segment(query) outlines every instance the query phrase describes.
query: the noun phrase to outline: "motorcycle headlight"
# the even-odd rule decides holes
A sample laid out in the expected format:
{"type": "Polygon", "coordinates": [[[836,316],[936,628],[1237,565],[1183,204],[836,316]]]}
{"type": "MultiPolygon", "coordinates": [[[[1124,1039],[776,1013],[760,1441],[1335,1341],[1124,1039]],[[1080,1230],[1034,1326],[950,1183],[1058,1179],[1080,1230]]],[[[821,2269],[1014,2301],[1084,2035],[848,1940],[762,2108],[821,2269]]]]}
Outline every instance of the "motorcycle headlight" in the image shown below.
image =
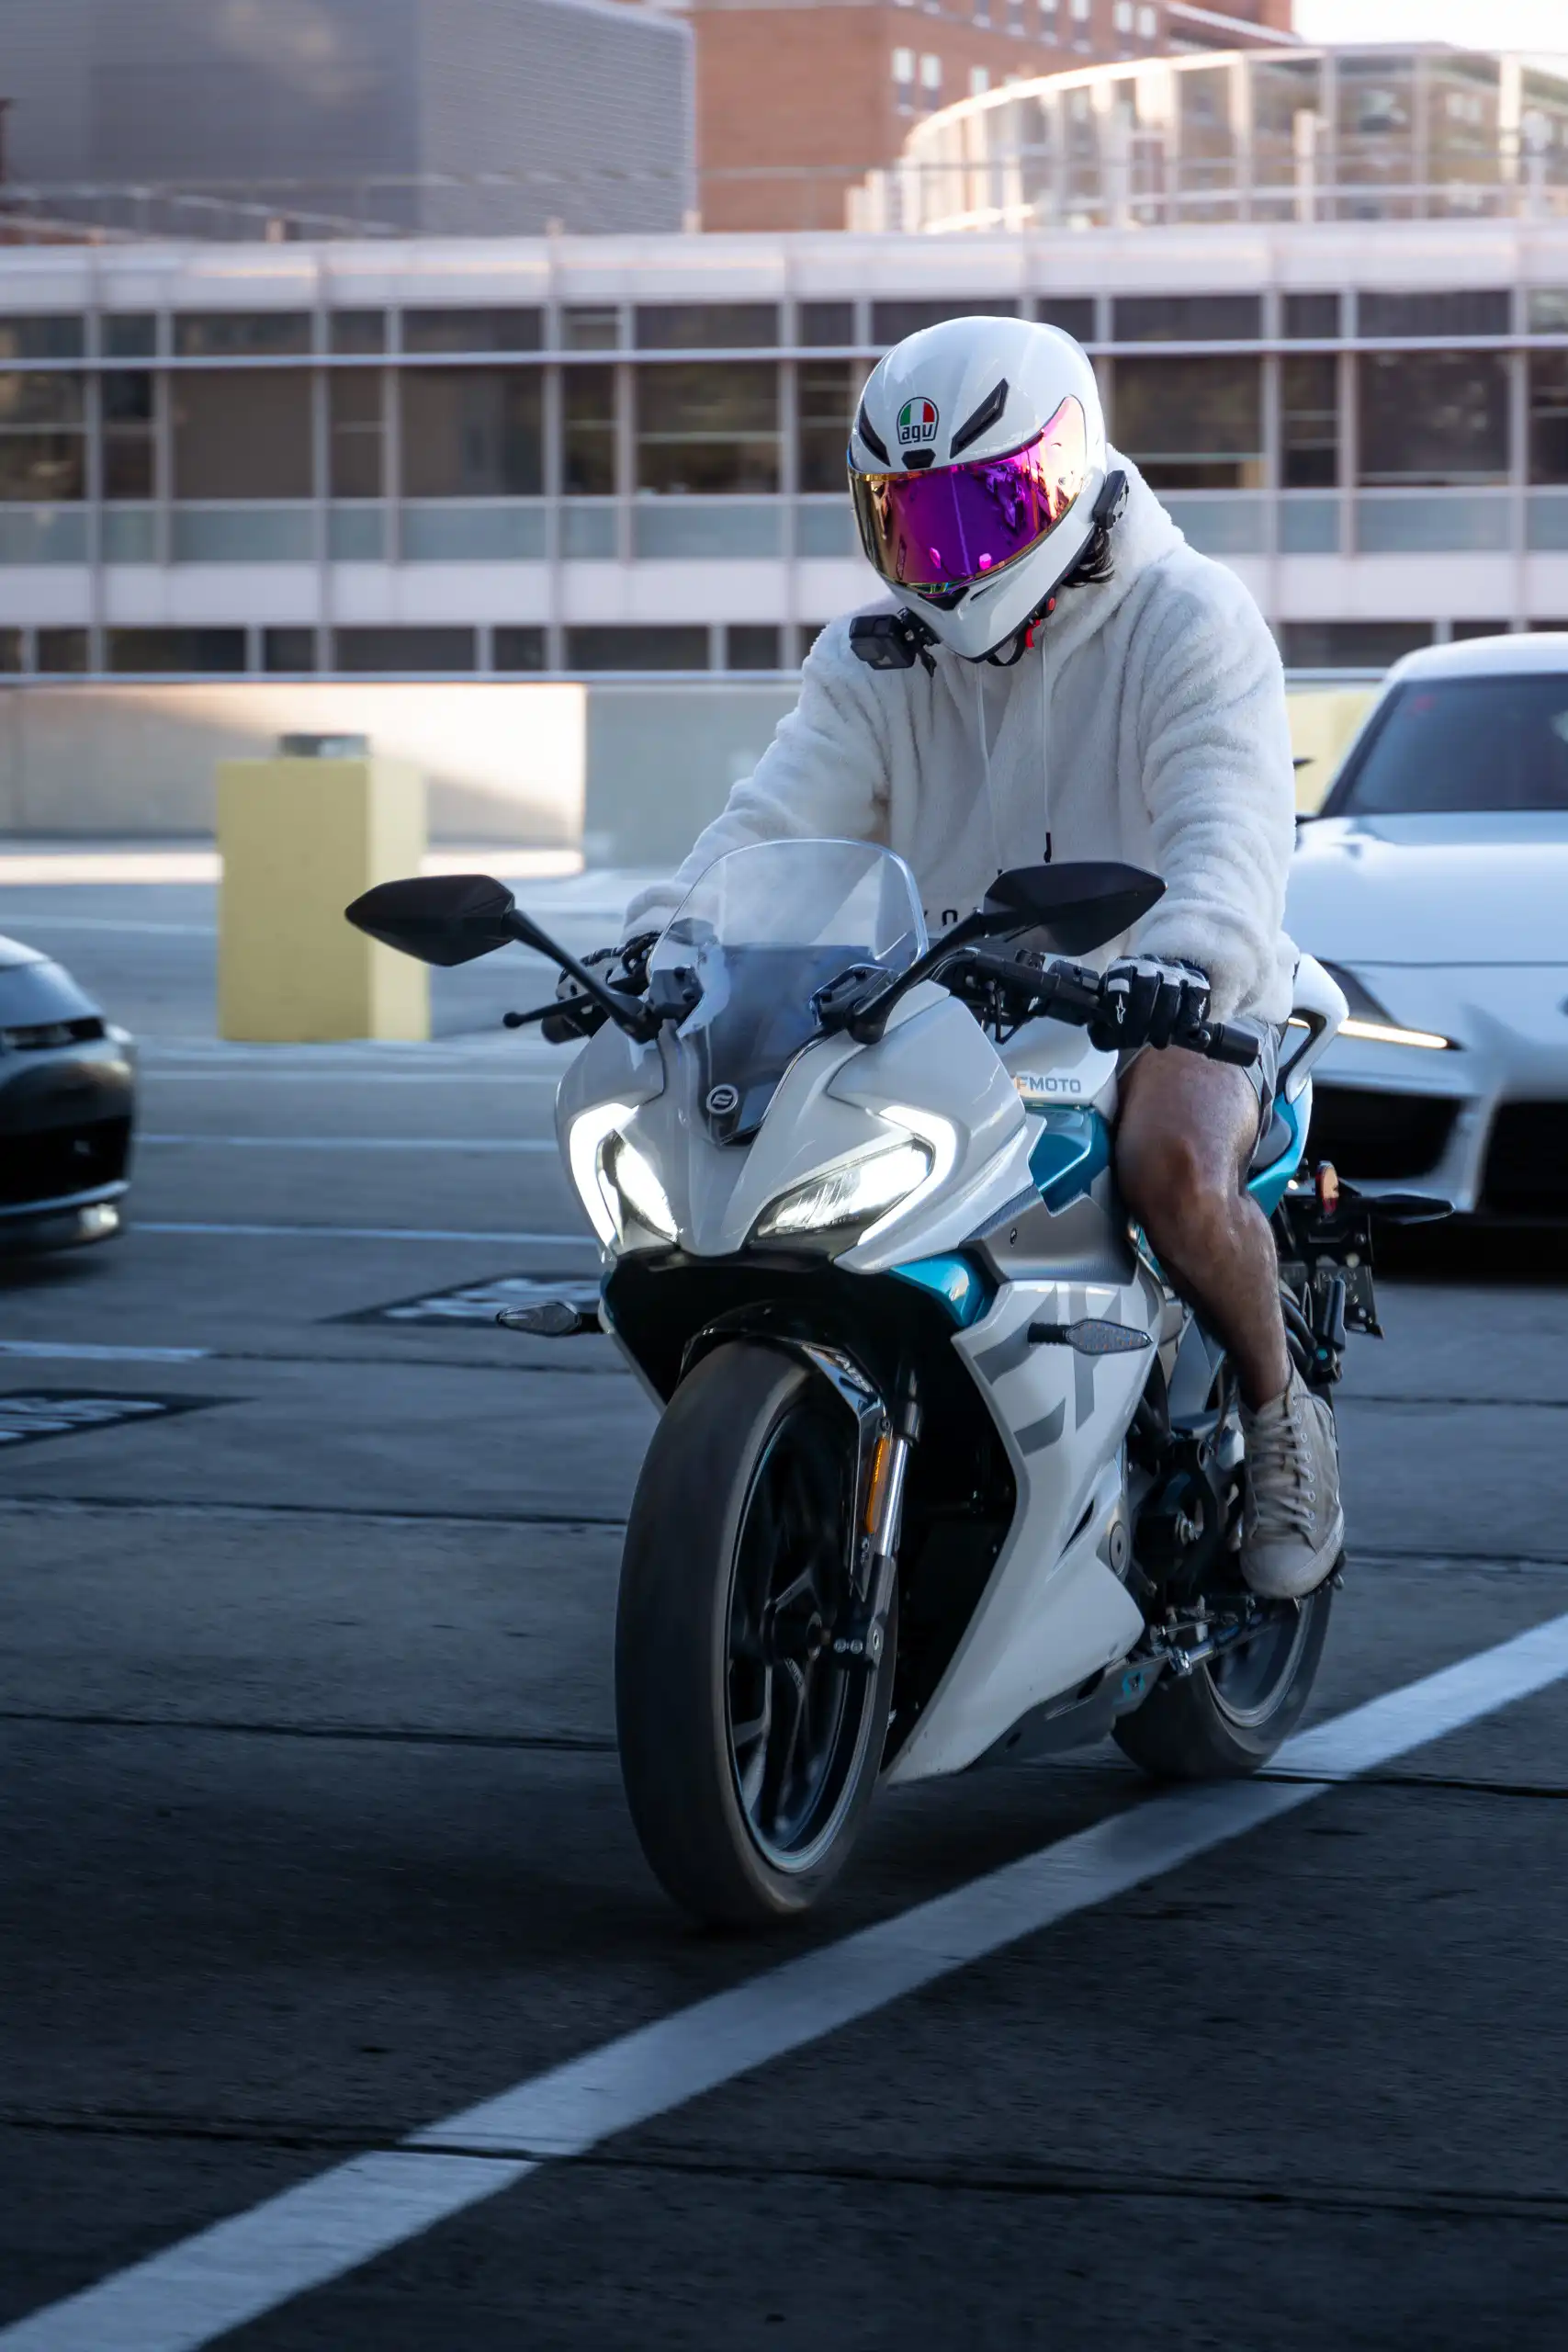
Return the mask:
{"type": "Polygon", "coordinates": [[[898,1132],[894,1136],[826,1166],[777,1197],[766,1209],[754,1230],[757,1239],[840,1234],[847,1244],[850,1228],[859,1228],[855,1239],[868,1240],[895,1217],[903,1216],[921,1193],[945,1180],[956,1158],[957,1136],[949,1123],[930,1114],[889,1104],[878,1114],[898,1132]]]}
{"type": "Polygon", "coordinates": [[[600,1242],[606,1248],[626,1248],[637,1227],[664,1242],[677,1239],[677,1226],[668,1197],[652,1164],[622,1130],[634,1114],[633,1106],[616,1102],[597,1105],[576,1119],[570,1133],[569,1158],[573,1180],[600,1242]]]}
{"type": "Polygon", "coordinates": [[[935,1158],[929,1145],[910,1136],[825,1169],[776,1198],[761,1218],[756,1230],[761,1238],[778,1238],[861,1223],[897,1205],[927,1180],[935,1158]]]}

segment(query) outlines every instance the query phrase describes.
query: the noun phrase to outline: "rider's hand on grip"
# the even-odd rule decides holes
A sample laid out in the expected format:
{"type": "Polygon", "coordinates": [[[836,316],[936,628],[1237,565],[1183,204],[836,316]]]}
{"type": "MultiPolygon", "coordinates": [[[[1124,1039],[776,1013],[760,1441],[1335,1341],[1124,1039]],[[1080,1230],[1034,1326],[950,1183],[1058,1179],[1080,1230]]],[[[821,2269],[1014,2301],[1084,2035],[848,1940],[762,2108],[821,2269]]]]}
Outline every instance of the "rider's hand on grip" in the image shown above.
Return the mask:
{"type": "Polygon", "coordinates": [[[1147,1045],[1163,1048],[1177,1035],[1201,1027],[1207,1012],[1211,985],[1205,973],[1191,964],[1143,956],[1118,958],[1108,967],[1101,988],[1101,1013],[1089,1026],[1090,1040],[1100,1050],[1128,1051],[1147,1045]]]}

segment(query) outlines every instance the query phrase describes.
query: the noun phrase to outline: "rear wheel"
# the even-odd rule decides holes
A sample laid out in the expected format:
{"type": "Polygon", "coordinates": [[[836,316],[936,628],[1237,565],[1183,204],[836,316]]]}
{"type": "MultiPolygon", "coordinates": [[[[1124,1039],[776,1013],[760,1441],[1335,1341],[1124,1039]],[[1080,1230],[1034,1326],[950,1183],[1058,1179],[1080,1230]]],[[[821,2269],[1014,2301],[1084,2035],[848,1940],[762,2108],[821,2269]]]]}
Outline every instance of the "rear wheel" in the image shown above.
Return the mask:
{"type": "Polygon", "coordinates": [[[779,1350],[739,1340],[715,1351],[682,1383],[656,1432],[635,1496],[623,1560],[616,1635],[616,1700],[621,1766],[629,1805],[646,1857],[672,1898],[704,1922],[759,1925],[807,1910],[843,1864],[874,1791],[885,1738],[897,1652],[894,1624],[876,1669],[835,1658],[830,1638],[845,1601],[857,1471],[853,1420],[807,1369],[779,1350]]]}
{"type": "Polygon", "coordinates": [[[1167,1677],[1138,1709],[1114,1724],[1114,1737],[1129,1758],[1155,1778],[1188,1781],[1247,1776],[1265,1765],[1299,1721],[1309,1698],[1325,1639],[1332,1600],[1332,1588],[1326,1583],[1298,1603],[1281,1603],[1265,1629],[1244,1645],[1197,1667],[1182,1678],[1167,1677]]]}

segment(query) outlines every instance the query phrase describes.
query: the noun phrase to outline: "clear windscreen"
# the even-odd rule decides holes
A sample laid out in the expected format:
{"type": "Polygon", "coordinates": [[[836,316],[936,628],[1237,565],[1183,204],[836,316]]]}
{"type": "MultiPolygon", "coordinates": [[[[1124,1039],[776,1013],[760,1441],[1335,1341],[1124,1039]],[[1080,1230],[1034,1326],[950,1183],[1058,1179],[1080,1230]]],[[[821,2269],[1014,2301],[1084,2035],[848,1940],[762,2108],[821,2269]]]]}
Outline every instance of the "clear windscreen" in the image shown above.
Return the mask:
{"type": "Polygon", "coordinates": [[[688,974],[701,994],[679,1032],[681,1044],[697,1056],[701,1103],[711,1131],[719,1141],[740,1140],[755,1132],[789,1063],[819,1029],[814,1001],[818,991],[853,966],[876,967],[892,977],[907,969],[927,947],[927,933],[912,876],[903,860],[875,844],[813,840],[764,842],[728,853],[705,870],[675,913],[649,957],[649,976],[688,974]]]}

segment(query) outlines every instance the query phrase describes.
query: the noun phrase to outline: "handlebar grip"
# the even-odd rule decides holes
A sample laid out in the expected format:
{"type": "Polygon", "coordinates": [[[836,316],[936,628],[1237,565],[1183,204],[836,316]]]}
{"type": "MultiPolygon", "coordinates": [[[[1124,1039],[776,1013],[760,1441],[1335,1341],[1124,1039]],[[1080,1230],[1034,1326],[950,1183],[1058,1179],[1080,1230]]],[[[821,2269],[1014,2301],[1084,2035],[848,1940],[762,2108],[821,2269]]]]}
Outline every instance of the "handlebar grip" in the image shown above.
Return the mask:
{"type": "Polygon", "coordinates": [[[1239,1024],[1221,1022],[1208,1023],[1208,1041],[1203,1049],[1206,1057],[1241,1068],[1250,1067],[1258,1061],[1260,1052],[1260,1042],[1255,1032],[1239,1024]]]}

